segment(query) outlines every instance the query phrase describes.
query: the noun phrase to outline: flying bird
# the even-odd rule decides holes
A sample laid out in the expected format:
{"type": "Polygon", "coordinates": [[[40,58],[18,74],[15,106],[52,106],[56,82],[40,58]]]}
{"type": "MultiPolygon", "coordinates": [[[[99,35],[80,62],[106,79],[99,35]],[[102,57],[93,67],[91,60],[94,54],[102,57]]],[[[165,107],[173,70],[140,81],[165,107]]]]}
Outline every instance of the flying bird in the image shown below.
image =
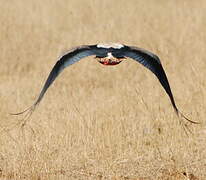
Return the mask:
{"type": "Polygon", "coordinates": [[[72,49],[61,57],[56,63],[52,69],[39,95],[37,99],[32,106],[21,112],[12,115],[17,115],[22,114],[27,111],[34,111],[35,108],[40,102],[44,96],[47,90],[56,78],[66,67],[71,65],[77,62],[83,58],[90,56],[95,56],[99,63],[109,66],[110,65],[116,65],[120,63],[127,58],[130,58],[138,62],[151,71],[156,76],[169,97],[172,105],[174,109],[177,114],[183,116],[187,120],[192,123],[197,123],[190,120],[183,115],[178,109],[176,105],[167,77],[162,65],[158,56],[144,49],[132,46],[129,46],[117,43],[102,43],[94,45],[85,45],[76,47],[72,49]]]}

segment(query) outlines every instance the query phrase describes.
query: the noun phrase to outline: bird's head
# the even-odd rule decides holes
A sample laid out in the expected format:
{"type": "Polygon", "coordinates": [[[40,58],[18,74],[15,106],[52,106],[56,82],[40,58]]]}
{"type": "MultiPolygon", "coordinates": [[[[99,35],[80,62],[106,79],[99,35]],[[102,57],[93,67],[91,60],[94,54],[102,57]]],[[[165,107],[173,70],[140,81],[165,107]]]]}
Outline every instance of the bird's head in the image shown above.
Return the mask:
{"type": "Polygon", "coordinates": [[[111,52],[109,52],[106,57],[100,57],[96,56],[96,57],[98,60],[98,62],[104,65],[116,65],[120,63],[120,61],[121,63],[124,58],[125,60],[125,57],[117,57],[113,56],[111,52]]]}

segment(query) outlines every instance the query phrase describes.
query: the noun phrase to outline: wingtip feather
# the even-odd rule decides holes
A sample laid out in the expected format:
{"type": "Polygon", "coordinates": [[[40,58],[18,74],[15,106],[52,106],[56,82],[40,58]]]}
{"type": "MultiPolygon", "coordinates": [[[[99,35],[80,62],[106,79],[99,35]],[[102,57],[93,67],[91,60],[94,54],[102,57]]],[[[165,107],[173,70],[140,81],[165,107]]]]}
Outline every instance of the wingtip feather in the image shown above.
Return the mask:
{"type": "Polygon", "coordinates": [[[20,115],[26,113],[28,111],[29,111],[33,112],[35,109],[36,105],[35,104],[33,105],[32,106],[28,108],[23,111],[16,113],[8,113],[11,115],[20,115]]]}
{"type": "Polygon", "coordinates": [[[193,124],[201,124],[199,122],[193,121],[189,119],[182,113],[178,110],[176,112],[178,116],[178,117],[182,117],[189,122],[193,124]]]}

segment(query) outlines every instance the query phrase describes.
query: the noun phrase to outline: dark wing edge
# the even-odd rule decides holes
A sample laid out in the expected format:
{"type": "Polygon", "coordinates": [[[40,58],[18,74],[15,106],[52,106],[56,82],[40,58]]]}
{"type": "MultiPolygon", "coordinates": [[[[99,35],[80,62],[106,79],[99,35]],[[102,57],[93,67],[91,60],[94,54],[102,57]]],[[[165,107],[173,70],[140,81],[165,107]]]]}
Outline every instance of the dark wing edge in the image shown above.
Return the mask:
{"type": "Polygon", "coordinates": [[[190,122],[195,124],[199,124],[200,123],[191,120],[184,116],[179,110],[176,105],[167,77],[162,65],[158,56],[148,51],[141,48],[135,47],[129,47],[129,45],[127,49],[124,53],[125,56],[135,60],[141,64],[155,74],[161,84],[168,95],[170,99],[172,105],[175,111],[178,116],[180,115],[185,119],[190,122]]]}
{"type": "Polygon", "coordinates": [[[83,58],[88,56],[95,55],[95,54],[90,47],[92,46],[88,46],[84,45],[85,46],[81,46],[74,48],[65,54],[61,57],[59,59],[54,66],[51,71],[40,93],[37,99],[34,103],[33,105],[21,112],[17,113],[9,113],[12,115],[19,115],[24,113],[28,111],[34,111],[37,105],[39,104],[47,90],[56,78],[63,70],[65,68],[77,62],[83,58]]]}

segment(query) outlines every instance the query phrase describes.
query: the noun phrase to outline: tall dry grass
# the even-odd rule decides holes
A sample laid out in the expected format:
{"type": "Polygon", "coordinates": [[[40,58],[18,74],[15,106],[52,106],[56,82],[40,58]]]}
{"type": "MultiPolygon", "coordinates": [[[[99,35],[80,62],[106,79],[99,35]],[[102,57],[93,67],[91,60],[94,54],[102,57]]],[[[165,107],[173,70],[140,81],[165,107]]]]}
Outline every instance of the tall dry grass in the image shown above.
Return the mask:
{"type": "Polygon", "coordinates": [[[0,45],[1,49],[0,58],[0,144],[0,179],[102,179],[179,179],[206,179],[206,142],[205,115],[206,98],[205,87],[206,65],[205,61],[206,35],[205,31],[206,25],[205,1],[197,0],[186,1],[172,0],[147,1],[133,0],[127,1],[121,0],[105,1],[83,0],[58,1],[50,0],[25,1],[4,0],[0,2],[0,45]],[[156,78],[147,70],[137,63],[131,60],[126,61],[115,67],[106,67],[99,64],[92,58],[87,58],[67,69],[60,75],[48,91],[40,105],[24,126],[21,125],[22,117],[9,116],[9,112],[18,112],[32,104],[37,96],[48,74],[59,56],[68,49],[74,46],[85,44],[95,44],[99,42],[119,42],[129,45],[139,46],[158,54],[166,71],[178,106],[183,113],[192,120],[201,122],[201,125],[189,125],[194,134],[186,135],[173,110],[168,97],[156,78]]]}

